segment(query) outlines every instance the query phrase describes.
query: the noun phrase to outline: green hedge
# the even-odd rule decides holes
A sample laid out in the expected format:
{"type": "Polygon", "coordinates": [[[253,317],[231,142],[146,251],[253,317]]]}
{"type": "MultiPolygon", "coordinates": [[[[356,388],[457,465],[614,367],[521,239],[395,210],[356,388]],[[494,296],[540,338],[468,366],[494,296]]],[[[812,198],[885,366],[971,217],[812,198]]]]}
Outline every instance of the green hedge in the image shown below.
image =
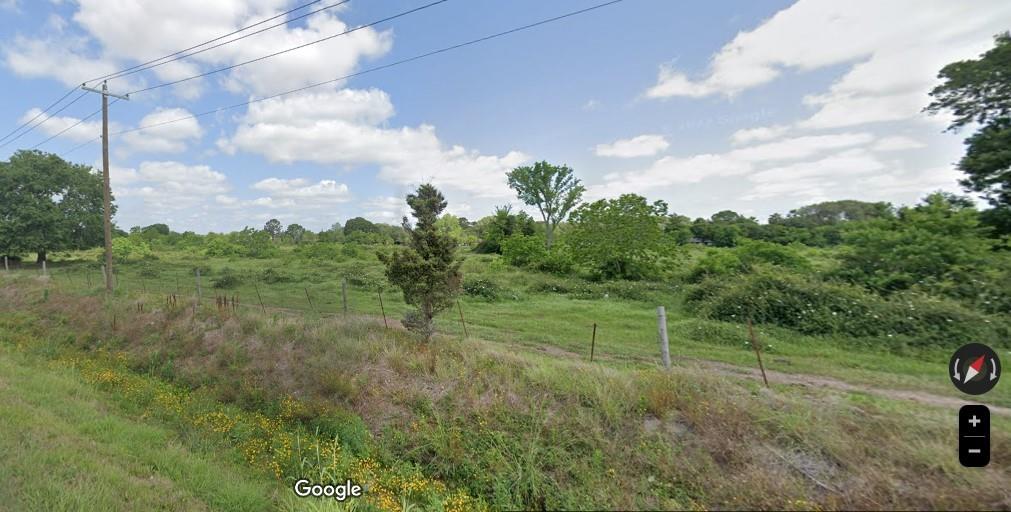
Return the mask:
{"type": "Polygon", "coordinates": [[[686,299],[687,306],[701,317],[743,323],[749,316],[756,323],[774,324],[807,334],[892,339],[895,344],[923,347],[956,347],[969,342],[1005,345],[1009,331],[1008,318],[987,315],[970,310],[954,301],[910,293],[896,295],[886,299],[857,287],[820,281],[786,273],[779,269],[774,273],[766,269],[750,274],[708,279],[690,289],[686,299]]]}

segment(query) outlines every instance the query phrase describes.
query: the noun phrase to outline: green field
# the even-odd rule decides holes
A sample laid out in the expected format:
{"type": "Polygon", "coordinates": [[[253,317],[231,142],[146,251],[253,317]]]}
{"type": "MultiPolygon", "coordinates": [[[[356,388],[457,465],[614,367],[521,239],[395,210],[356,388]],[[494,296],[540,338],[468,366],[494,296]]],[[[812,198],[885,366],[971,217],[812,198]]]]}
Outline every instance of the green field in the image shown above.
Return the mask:
{"type": "MultiPolygon", "coordinates": [[[[960,467],[953,452],[958,394],[946,379],[947,349],[899,352],[841,336],[809,336],[771,325],[756,325],[773,388],[763,390],[743,324],[697,318],[684,308],[684,292],[676,284],[634,283],[623,289],[509,267],[492,255],[466,255],[465,276],[496,283],[496,298],[467,294],[459,300],[468,326],[465,340],[457,308],[440,315],[436,341],[421,346],[397,322],[406,307],[399,294],[386,290],[382,299],[390,329],[384,326],[379,301],[380,264],[367,247],[340,261],[304,260],[285,247],[276,258],[208,258],[186,251],[161,251],[156,259],[119,264],[113,300],[103,300],[95,251],[55,256],[44,279],[31,267],[4,276],[0,332],[10,342],[7,357],[101,362],[114,354],[123,374],[180,387],[200,398],[203,410],[224,411],[241,424],[246,414],[279,415],[284,435],[333,437],[349,456],[338,473],[347,474],[363,458],[380,464],[376,499],[360,504],[367,509],[459,510],[473,508],[961,508],[969,484],[987,491],[973,495],[975,508],[998,507],[1011,476],[999,463],[977,472],[960,467]],[[660,370],[655,306],[666,306],[674,372],[660,370]],[[349,315],[341,311],[341,281],[348,278],[349,315]],[[217,307],[214,296],[239,297],[239,307],[217,307]],[[201,269],[201,304],[195,309],[195,266],[201,269]],[[303,412],[285,417],[280,413],[292,399],[303,412]],[[588,362],[593,323],[598,324],[593,363],[588,362]],[[266,268],[284,276],[280,283],[263,279],[266,268]],[[213,287],[225,275],[236,276],[226,289],[213,287]],[[409,481],[423,482],[424,492],[414,492],[409,481]]],[[[319,465],[307,467],[267,438],[265,460],[241,468],[249,442],[237,427],[223,438],[193,429],[195,414],[153,410],[156,402],[123,413],[138,429],[160,428],[185,440],[179,449],[212,449],[247,473],[225,496],[202,496],[196,477],[174,484],[215,509],[238,510],[247,505],[219,500],[246,498],[293,509],[334,503],[292,500],[285,487],[306,471],[321,471],[319,465]],[[192,443],[203,434],[214,440],[192,443]]],[[[993,460],[1011,455],[1010,393],[1000,385],[981,400],[994,408],[993,460]]],[[[135,463],[138,440],[123,434],[120,465],[135,463]]],[[[43,471],[32,462],[20,472],[43,471]]],[[[112,396],[124,390],[99,386],[112,396]]]]}
{"type": "MultiPolygon", "coordinates": [[[[460,300],[469,336],[552,353],[559,356],[588,359],[594,323],[597,327],[594,359],[611,366],[637,368],[652,367],[659,363],[656,306],[666,307],[672,357],[688,366],[699,359],[757,368],[755,355],[745,343],[749,336],[743,324],[699,319],[683,309],[683,286],[642,283],[639,300],[621,299],[603,287],[575,298],[571,294],[544,292],[544,288],[572,286],[573,280],[533,273],[501,264],[497,255],[466,255],[463,269],[467,278],[489,280],[504,289],[497,301],[464,295],[460,300]]],[[[342,314],[341,275],[352,276],[347,288],[349,314],[373,316],[382,321],[377,283],[383,268],[368,248],[359,248],[359,257],[340,262],[306,261],[285,253],[270,259],[208,258],[180,251],[162,253],[157,261],[127,263],[116,268],[117,295],[126,300],[141,300],[156,306],[169,294],[188,304],[196,299],[195,267],[202,267],[201,288],[202,304],[214,306],[214,296],[237,297],[241,308],[251,314],[303,314],[313,318],[342,314]],[[228,272],[241,276],[238,285],[215,289],[213,281],[228,272]],[[291,282],[265,282],[261,276],[268,267],[291,277],[291,282]]],[[[919,391],[956,398],[962,395],[950,385],[946,372],[950,349],[921,350],[905,355],[896,354],[882,341],[877,347],[842,336],[807,336],[775,326],[758,325],[756,331],[768,354],[763,361],[769,371],[827,376],[855,384],[911,391],[919,391]]],[[[62,291],[87,295],[99,294],[102,276],[100,267],[93,262],[98,253],[89,251],[50,264],[54,287],[62,291]]],[[[381,295],[388,322],[396,324],[408,308],[399,293],[387,291],[381,295]]],[[[457,308],[436,319],[439,332],[460,337],[464,334],[457,308]]],[[[1011,407],[1011,388],[1001,385],[981,399],[983,403],[1011,407]]],[[[21,271],[37,275],[38,269],[21,271]]]]}

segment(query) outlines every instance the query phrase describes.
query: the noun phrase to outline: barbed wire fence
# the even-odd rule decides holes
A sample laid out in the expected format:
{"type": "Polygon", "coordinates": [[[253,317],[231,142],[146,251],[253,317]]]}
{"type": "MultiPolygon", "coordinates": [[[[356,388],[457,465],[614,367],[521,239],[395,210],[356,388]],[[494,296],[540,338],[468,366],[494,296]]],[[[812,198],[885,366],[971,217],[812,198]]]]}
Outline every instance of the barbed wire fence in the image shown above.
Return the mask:
{"type": "MultiPolygon", "coordinates": [[[[271,319],[276,317],[298,315],[312,319],[335,319],[372,320],[388,329],[402,329],[401,319],[409,307],[401,301],[400,289],[386,283],[370,282],[336,271],[331,278],[319,278],[319,273],[311,278],[267,279],[263,272],[211,270],[207,265],[198,265],[191,268],[153,268],[130,264],[117,266],[113,273],[114,299],[126,302],[126,307],[136,312],[149,312],[160,307],[191,307],[195,315],[202,307],[221,316],[234,315],[241,311],[271,319]]],[[[586,326],[585,340],[580,339],[578,352],[570,350],[568,355],[595,361],[607,360],[661,366],[666,319],[657,327],[642,326],[642,342],[636,347],[625,346],[618,352],[607,353],[606,322],[596,318],[586,326]]],[[[104,294],[104,266],[91,263],[58,264],[49,266],[44,275],[41,266],[20,262],[8,266],[3,275],[16,277],[35,276],[45,279],[54,292],[82,296],[104,294]]],[[[507,338],[522,339],[528,332],[470,323],[465,313],[471,306],[484,308],[486,301],[461,296],[437,321],[437,327],[443,334],[468,338],[476,327],[485,331],[491,329],[508,334],[507,338]]]]}

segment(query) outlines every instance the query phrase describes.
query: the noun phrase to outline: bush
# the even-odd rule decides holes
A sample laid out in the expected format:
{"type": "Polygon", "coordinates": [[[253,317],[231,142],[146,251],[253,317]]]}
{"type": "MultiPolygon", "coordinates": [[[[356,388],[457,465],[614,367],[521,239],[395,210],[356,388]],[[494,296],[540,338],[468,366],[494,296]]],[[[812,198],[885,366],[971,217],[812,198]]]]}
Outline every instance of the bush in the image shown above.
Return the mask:
{"type": "Polygon", "coordinates": [[[503,289],[498,285],[490,280],[482,279],[465,279],[462,285],[463,290],[466,295],[490,301],[495,301],[500,299],[503,293],[503,289]]]}
{"type": "Polygon", "coordinates": [[[519,267],[524,267],[531,266],[535,263],[543,260],[547,252],[545,248],[544,241],[541,237],[529,235],[515,234],[501,241],[501,247],[502,257],[508,264],[519,267]]]}
{"type": "Polygon", "coordinates": [[[321,260],[338,262],[345,260],[345,245],[334,243],[321,242],[317,243],[299,244],[294,251],[296,255],[305,260],[321,260]]]}
{"type": "Polygon", "coordinates": [[[558,275],[568,275],[572,273],[575,268],[575,261],[571,252],[568,247],[557,243],[551,250],[544,253],[540,260],[535,263],[535,268],[538,270],[558,275]]]}
{"type": "Polygon", "coordinates": [[[241,276],[231,269],[225,266],[217,276],[213,277],[210,281],[213,288],[224,289],[229,289],[234,288],[242,282],[241,276]]]}
{"type": "Polygon", "coordinates": [[[368,265],[360,261],[353,261],[341,266],[337,274],[348,281],[349,285],[373,291],[377,291],[389,287],[389,283],[380,269],[368,265]]]}
{"type": "Polygon", "coordinates": [[[155,257],[148,243],[138,238],[130,237],[120,237],[112,239],[112,249],[113,255],[117,261],[121,262],[132,261],[142,259],[152,259],[155,257]]]}
{"type": "Polygon", "coordinates": [[[932,298],[918,294],[905,294],[886,299],[855,286],[816,281],[778,271],[756,269],[755,273],[729,277],[707,279],[692,289],[687,297],[687,305],[702,317],[741,323],[750,317],[755,322],[779,325],[806,334],[860,337],[889,338],[894,342],[890,349],[905,345],[924,347],[956,347],[971,341],[1004,345],[1001,341],[1008,331],[1006,320],[977,313],[949,300],[932,298]]]}
{"type": "Polygon", "coordinates": [[[689,274],[688,279],[689,282],[699,282],[706,278],[713,277],[723,277],[740,273],[745,271],[746,267],[744,263],[736,253],[730,250],[722,249],[709,249],[702,258],[700,258],[689,274]]]}
{"type": "Polygon", "coordinates": [[[272,284],[288,282],[292,282],[296,280],[292,274],[270,267],[263,269],[261,274],[261,278],[265,283],[272,284]]]}

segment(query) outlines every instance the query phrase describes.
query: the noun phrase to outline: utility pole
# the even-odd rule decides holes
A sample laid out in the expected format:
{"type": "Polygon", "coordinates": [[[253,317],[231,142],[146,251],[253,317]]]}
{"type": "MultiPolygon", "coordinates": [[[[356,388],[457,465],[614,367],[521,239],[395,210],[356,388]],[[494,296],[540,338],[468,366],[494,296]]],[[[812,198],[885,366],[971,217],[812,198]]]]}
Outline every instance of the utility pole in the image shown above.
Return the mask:
{"type": "Polygon", "coordinates": [[[129,100],[129,95],[116,95],[108,92],[107,81],[103,81],[101,90],[88,87],[84,84],[80,87],[84,90],[100,94],[102,98],[102,119],[103,123],[102,130],[103,174],[103,204],[105,267],[106,292],[110,294],[113,290],[112,240],[111,217],[111,196],[109,162],[108,115],[108,97],[112,96],[124,100],[129,100]]]}

